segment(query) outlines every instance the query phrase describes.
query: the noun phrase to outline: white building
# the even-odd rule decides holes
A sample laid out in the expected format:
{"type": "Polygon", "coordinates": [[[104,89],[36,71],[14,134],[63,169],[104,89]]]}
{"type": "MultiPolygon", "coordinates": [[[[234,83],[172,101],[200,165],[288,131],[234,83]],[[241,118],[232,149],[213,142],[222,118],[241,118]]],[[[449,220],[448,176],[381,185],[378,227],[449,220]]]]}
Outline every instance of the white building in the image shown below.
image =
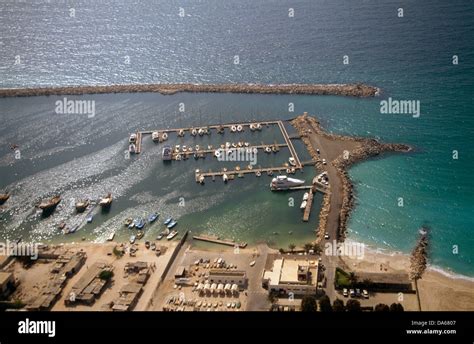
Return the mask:
{"type": "Polygon", "coordinates": [[[272,292],[276,292],[288,294],[292,293],[296,295],[315,294],[317,289],[318,277],[318,261],[300,257],[294,258],[289,258],[280,257],[272,261],[273,262],[271,270],[265,270],[263,274],[262,286],[272,292]]]}

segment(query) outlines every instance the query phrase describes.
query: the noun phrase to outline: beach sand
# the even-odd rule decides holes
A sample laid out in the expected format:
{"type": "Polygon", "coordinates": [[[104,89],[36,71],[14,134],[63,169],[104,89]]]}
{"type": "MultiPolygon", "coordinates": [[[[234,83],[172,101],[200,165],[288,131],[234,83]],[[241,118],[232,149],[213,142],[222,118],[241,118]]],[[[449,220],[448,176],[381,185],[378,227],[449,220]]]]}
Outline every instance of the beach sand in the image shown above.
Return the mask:
{"type": "MultiPolygon", "coordinates": [[[[429,267],[418,282],[418,288],[422,311],[474,311],[474,282],[468,279],[455,276],[449,276],[429,267]]],[[[341,258],[348,268],[356,271],[371,272],[409,272],[410,268],[410,259],[409,255],[398,253],[389,254],[381,251],[366,250],[363,259],[351,258],[345,257],[341,258]]],[[[407,310],[417,310],[410,305],[407,310]]]]}

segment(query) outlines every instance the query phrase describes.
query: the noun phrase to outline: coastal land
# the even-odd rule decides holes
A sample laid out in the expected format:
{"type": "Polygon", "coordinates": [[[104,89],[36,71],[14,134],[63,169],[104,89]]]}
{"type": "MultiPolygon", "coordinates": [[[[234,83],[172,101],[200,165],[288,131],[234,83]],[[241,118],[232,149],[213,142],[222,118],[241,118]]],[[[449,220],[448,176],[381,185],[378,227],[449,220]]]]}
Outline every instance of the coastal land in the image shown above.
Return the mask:
{"type": "Polygon", "coordinates": [[[372,97],[378,95],[380,90],[376,87],[359,83],[357,84],[245,84],[240,84],[236,83],[228,84],[201,84],[178,83],[174,84],[129,84],[115,85],[93,86],[38,87],[39,88],[4,88],[0,89],[0,97],[14,97],[37,96],[62,95],[102,94],[107,93],[133,93],[142,92],[159,93],[165,95],[172,95],[180,92],[197,93],[228,93],[251,94],[287,94],[310,95],[332,95],[362,97],[372,97]]]}
{"type": "MultiPolygon", "coordinates": [[[[408,255],[399,253],[389,254],[379,251],[365,250],[363,257],[340,256],[325,252],[324,246],[332,241],[343,244],[346,240],[346,227],[354,202],[353,185],[346,171],[354,164],[385,153],[408,153],[413,147],[399,143],[383,143],[371,138],[352,137],[332,134],[324,130],[316,118],[305,113],[289,121],[298,135],[305,145],[314,163],[315,175],[326,172],[329,183],[325,190],[313,247],[320,246],[320,251],[297,248],[291,252],[280,252],[263,244],[245,247],[235,255],[235,247],[204,249],[185,236],[181,241],[153,242],[158,247],[159,254],[142,243],[131,244],[120,242],[63,244],[50,246],[39,261],[25,266],[21,260],[14,259],[1,270],[12,275],[17,287],[11,299],[25,303],[27,309],[54,310],[93,310],[112,311],[114,306],[124,310],[204,310],[206,303],[215,310],[240,310],[262,311],[270,309],[269,291],[263,288],[262,273],[271,269],[267,256],[287,257],[297,260],[300,253],[308,260],[318,261],[318,274],[324,275],[316,283],[331,300],[348,299],[341,289],[335,286],[338,268],[355,275],[376,274],[378,278],[396,280],[391,285],[397,285],[397,276],[407,276],[407,283],[415,285],[400,300],[400,293],[393,290],[388,291],[370,290],[370,298],[358,298],[362,307],[372,308],[379,303],[401,303],[406,311],[474,310],[474,281],[444,274],[429,268],[418,276],[416,283],[408,280],[414,264],[408,255]],[[208,283],[207,278],[216,269],[225,269],[249,278],[246,288],[219,289],[208,286],[211,295],[197,296],[197,286],[208,283]],[[81,285],[85,285],[85,279],[100,292],[84,293],[84,298],[95,297],[95,302],[71,304],[70,298],[81,285]],[[112,281],[93,275],[89,271],[105,272],[114,271],[112,281]],[[73,259],[81,260],[81,266],[65,271],[73,259]],[[68,278],[58,278],[63,272],[68,278]],[[136,266],[136,274],[130,272],[136,266]]],[[[210,92],[300,94],[331,94],[362,97],[375,96],[379,90],[373,87],[362,85],[213,85],[172,84],[168,85],[136,85],[96,86],[0,90],[2,97],[123,92],[158,92],[162,94],[173,94],[179,92],[210,92]]],[[[313,180],[314,190],[317,183],[313,180]]]]}

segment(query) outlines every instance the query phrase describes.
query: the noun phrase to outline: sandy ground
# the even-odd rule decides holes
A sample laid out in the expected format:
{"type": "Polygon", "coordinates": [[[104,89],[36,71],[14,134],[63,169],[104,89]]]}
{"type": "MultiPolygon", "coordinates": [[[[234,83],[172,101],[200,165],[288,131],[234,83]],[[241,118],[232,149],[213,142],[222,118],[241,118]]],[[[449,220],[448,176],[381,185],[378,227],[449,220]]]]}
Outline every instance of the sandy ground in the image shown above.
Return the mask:
{"type": "MultiPolygon", "coordinates": [[[[419,294],[422,311],[474,311],[474,281],[459,278],[449,277],[433,269],[428,269],[418,283],[419,294]]],[[[382,272],[408,272],[410,265],[409,256],[402,254],[389,254],[366,250],[363,260],[344,258],[341,259],[352,269],[356,271],[375,272],[381,272],[382,265],[382,272]]],[[[387,303],[398,302],[398,295],[394,293],[380,293],[370,298],[370,302],[375,304],[380,302],[387,303]]],[[[402,303],[406,310],[418,310],[416,296],[405,294],[402,303]]],[[[370,303],[365,300],[360,304],[370,303]]]]}
{"type": "Polygon", "coordinates": [[[142,294],[134,310],[143,310],[145,309],[166,265],[169,260],[174,248],[176,247],[177,242],[157,242],[158,246],[167,247],[161,251],[165,251],[161,256],[157,257],[154,251],[145,248],[144,243],[139,243],[139,248],[135,257],[131,257],[127,254],[120,258],[117,258],[111,253],[116,243],[109,243],[101,244],[87,243],[64,245],[76,248],[79,247],[87,253],[87,259],[81,270],[70,279],[63,291],[61,297],[52,308],[53,311],[95,311],[104,310],[110,302],[118,298],[120,289],[131,280],[134,276],[125,276],[124,269],[126,263],[130,262],[143,261],[151,264],[155,264],[156,268],[151,273],[150,277],[145,286],[142,294]],[[77,305],[73,307],[66,307],[64,301],[68,296],[73,286],[85,272],[85,271],[97,261],[104,261],[113,265],[114,269],[114,277],[111,284],[105,290],[92,306],[81,305],[77,305]]]}
{"type": "MultiPolygon", "coordinates": [[[[242,249],[236,254],[232,248],[228,248],[216,245],[214,249],[210,250],[193,248],[192,246],[182,249],[171,269],[167,278],[161,286],[154,301],[155,306],[154,310],[161,310],[166,303],[172,296],[179,297],[181,292],[187,300],[199,301],[213,304],[222,302],[222,306],[212,307],[212,309],[221,310],[233,310],[226,307],[226,303],[239,301],[242,305],[241,310],[266,311],[271,307],[267,300],[267,291],[261,287],[261,276],[269,249],[264,245],[242,249]],[[183,287],[180,289],[175,288],[174,277],[174,273],[179,266],[183,266],[196,274],[197,275],[192,277],[193,282],[197,281],[199,273],[203,273],[209,270],[201,263],[196,271],[195,261],[201,259],[208,259],[212,261],[217,258],[225,259],[226,263],[236,265],[238,270],[245,270],[248,278],[248,286],[246,290],[236,295],[223,297],[206,295],[200,296],[197,292],[193,292],[191,287],[183,287]],[[250,264],[254,260],[255,264],[252,268],[250,264]]],[[[192,310],[192,307],[188,307],[187,310],[192,310]]]]}

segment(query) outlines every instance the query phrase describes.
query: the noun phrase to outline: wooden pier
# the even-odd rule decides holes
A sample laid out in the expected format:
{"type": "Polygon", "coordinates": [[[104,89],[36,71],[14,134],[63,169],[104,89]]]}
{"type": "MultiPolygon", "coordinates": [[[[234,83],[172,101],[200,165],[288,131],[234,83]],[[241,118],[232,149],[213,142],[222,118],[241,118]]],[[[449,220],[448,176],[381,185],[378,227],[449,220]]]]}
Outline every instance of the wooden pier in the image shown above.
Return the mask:
{"type": "Polygon", "coordinates": [[[303,221],[306,222],[309,220],[310,215],[313,201],[314,196],[312,188],[309,190],[309,194],[303,216],[303,221]]]}
{"type": "Polygon", "coordinates": [[[200,236],[197,235],[192,237],[194,238],[192,239],[196,240],[213,243],[218,244],[235,247],[244,248],[247,246],[247,243],[237,243],[231,240],[221,239],[219,237],[202,235],[200,236]]]}

